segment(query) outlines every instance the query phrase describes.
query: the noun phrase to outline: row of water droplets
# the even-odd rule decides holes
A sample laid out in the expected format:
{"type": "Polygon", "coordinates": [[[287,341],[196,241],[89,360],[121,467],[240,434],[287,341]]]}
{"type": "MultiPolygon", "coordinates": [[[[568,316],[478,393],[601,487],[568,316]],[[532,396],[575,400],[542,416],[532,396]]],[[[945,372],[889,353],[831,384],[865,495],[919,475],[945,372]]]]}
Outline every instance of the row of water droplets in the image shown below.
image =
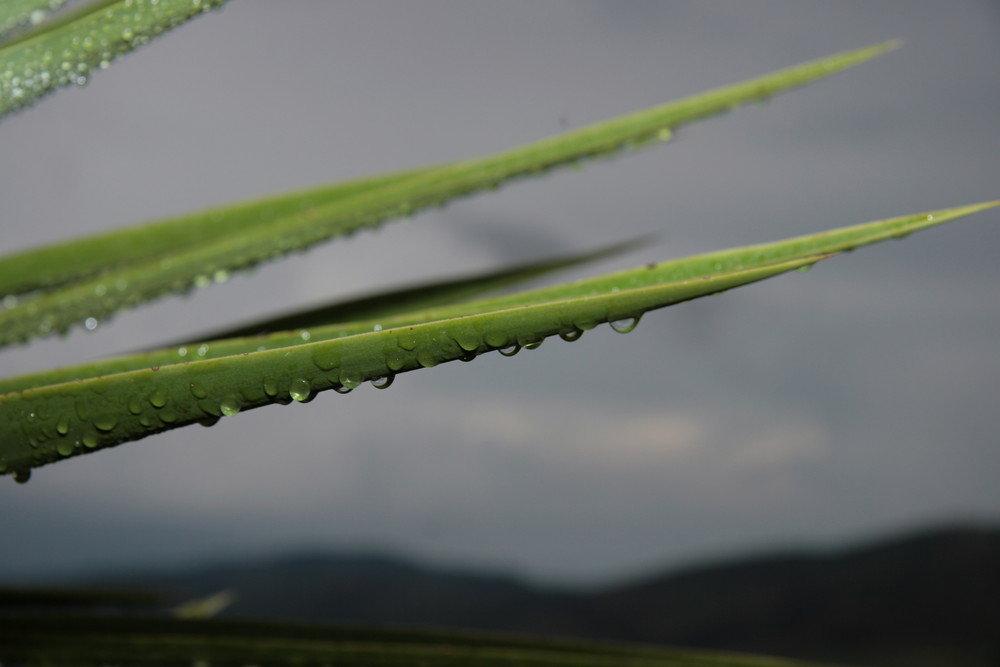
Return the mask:
{"type": "MultiPolygon", "coordinates": [[[[57,88],[70,84],[85,85],[94,70],[108,67],[115,58],[143,44],[164,31],[201,13],[221,6],[226,0],[123,0],[80,20],[79,25],[65,25],[50,33],[16,42],[6,50],[0,72],[0,115],[19,109],[57,88]]],[[[32,14],[31,19],[40,23],[45,19],[44,14],[32,14]]]]}

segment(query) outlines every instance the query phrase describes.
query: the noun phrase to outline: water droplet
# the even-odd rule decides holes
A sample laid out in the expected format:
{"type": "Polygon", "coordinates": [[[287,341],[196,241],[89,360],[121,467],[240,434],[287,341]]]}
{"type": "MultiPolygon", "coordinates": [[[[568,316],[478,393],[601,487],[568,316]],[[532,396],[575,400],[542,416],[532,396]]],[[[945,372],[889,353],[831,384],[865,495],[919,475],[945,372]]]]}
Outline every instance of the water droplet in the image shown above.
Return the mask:
{"type": "Polygon", "coordinates": [[[92,449],[96,447],[98,443],[97,435],[91,432],[87,432],[82,439],[82,444],[86,447],[92,449]]]}
{"type": "Polygon", "coordinates": [[[265,394],[269,397],[273,397],[277,395],[278,391],[277,383],[271,379],[266,379],[263,384],[263,389],[265,394]]]}
{"type": "Polygon", "coordinates": [[[209,417],[202,419],[197,422],[200,425],[204,427],[210,427],[215,425],[220,419],[220,417],[216,417],[212,416],[214,417],[209,417]]]}
{"type": "Polygon", "coordinates": [[[301,378],[297,378],[290,383],[289,390],[289,394],[294,401],[302,402],[306,402],[312,397],[312,388],[310,383],[307,379],[301,378]]]}
{"type": "Polygon", "coordinates": [[[84,322],[84,328],[89,331],[93,331],[97,329],[98,325],[98,320],[94,317],[87,317],[84,322]]]}
{"type": "Polygon", "coordinates": [[[383,330],[383,328],[381,324],[375,324],[373,327],[373,332],[379,332],[383,330]]]}
{"type": "Polygon", "coordinates": [[[127,408],[130,413],[134,415],[142,414],[142,406],[137,397],[133,396],[129,398],[127,408]]]}
{"type": "Polygon", "coordinates": [[[537,349],[541,346],[545,339],[541,339],[536,341],[528,342],[523,345],[523,349],[529,350],[533,350],[537,349]]]}
{"type": "Polygon", "coordinates": [[[96,418],[93,423],[96,429],[103,432],[109,432],[113,430],[118,423],[117,418],[111,415],[103,415],[96,418]]]}
{"type": "Polygon", "coordinates": [[[45,20],[46,14],[45,10],[41,9],[35,9],[30,13],[29,20],[31,25],[35,26],[40,24],[45,20]]]}
{"type": "Polygon", "coordinates": [[[562,340],[570,342],[578,340],[582,335],[583,331],[579,329],[572,329],[574,330],[563,331],[558,334],[562,340]]]}
{"type": "Polygon", "coordinates": [[[353,388],[346,387],[339,385],[335,385],[333,388],[336,393],[343,394],[347,394],[351,392],[353,388]]]}
{"type": "Polygon", "coordinates": [[[417,346],[417,341],[416,336],[412,333],[412,329],[408,329],[400,332],[397,338],[397,343],[402,349],[410,351],[414,350],[417,346]]]}
{"type": "Polygon", "coordinates": [[[180,346],[177,350],[177,355],[182,358],[186,357],[188,353],[188,350],[186,346],[180,346]]]}
{"type": "Polygon", "coordinates": [[[309,331],[305,330],[301,330],[299,333],[299,337],[304,341],[309,341],[311,338],[311,334],[309,331]]]}
{"type": "Polygon", "coordinates": [[[673,134],[670,128],[661,128],[657,133],[657,139],[660,141],[669,141],[673,134]]]}
{"type": "Polygon", "coordinates": [[[204,357],[208,353],[209,347],[207,344],[202,344],[197,348],[196,353],[198,357],[204,357]]]}
{"type": "Polygon", "coordinates": [[[521,345],[514,344],[509,346],[497,349],[499,353],[504,356],[511,357],[517,354],[521,349],[521,345]]]}
{"type": "Polygon", "coordinates": [[[225,282],[229,280],[230,275],[228,271],[222,269],[218,269],[213,274],[213,279],[215,283],[220,284],[225,282]]]}
{"type": "Polygon", "coordinates": [[[203,386],[197,383],[192,382],[189,385],[191,392],[194,397],[198,399],[202,399],[207,396],[207,392],[203,386]]]}
{"type": "Polygon", "coordinates": [[[352,389],[358,387],[363,381],[363,375],[358,372],[354,372],[342,369],[339,378],[339,383],[343,388],[352,389]]]}
{"type": "Polygon", "coordinates": [[[797,268],[796,270],[800,272],[807,272],[813,268],[813,264],[806,264],[797,268]]]}
{"type": "Polygon", "coordinates": [[[31,469],[27,468],[23,469],[17,469],[13,470],[11,474],[14,481],[19,484],[26,484],[30,480],[31,474],[31,469]]]}
{"type": "Polygon", "coordinates": [[[56,426],[56,430],[58,434],[62,435],[66,435],[69,430],[69,418],[65,416],[61,417],[56,426]]]}
{"type": "Polygon", "coordinates": [[[177,414],[169,410],[165,410],[159,414],[160,419],[163,423],[167,423],[167,424],[175,422],[177,419],[177,414]]]}
{"type": "Polygon", "coordinates": [[[242,407],[240,402],[235,396],[229,396],[221,401],[219,408],[221,412],[224,416],[233,416],[239,413],[242,407]]]}
{"type": "Polygon", "coordinates": [[[634,318],[629,318],[611,321],[609,324],[613,330],[619,333],[629,333],[635,329],[640,321],[640,317],[632,317],[634,318]]]}
{"type": "Polygon", "coordinates": [[[158,389],[150,396],[148,400],[153,407],[157,408],[161,408],[165,406],[167,402],[167,396],[163,391],[158,389]]]}
{"type": "Polygon", "coordinates": [[[74,449],[74,445],[72,441],[68,440],[62,440],[57,444],[56,449],[57,453],[63,457],[67,457],[72,454],[74,449]]]}
{"type": "Polygon", "coordinates": [[[385,389],[389,387],[393,382],[395,377],[392,373],[387,375],[374,378],[369,382],[372,386],[378,389],[385,389]]]}

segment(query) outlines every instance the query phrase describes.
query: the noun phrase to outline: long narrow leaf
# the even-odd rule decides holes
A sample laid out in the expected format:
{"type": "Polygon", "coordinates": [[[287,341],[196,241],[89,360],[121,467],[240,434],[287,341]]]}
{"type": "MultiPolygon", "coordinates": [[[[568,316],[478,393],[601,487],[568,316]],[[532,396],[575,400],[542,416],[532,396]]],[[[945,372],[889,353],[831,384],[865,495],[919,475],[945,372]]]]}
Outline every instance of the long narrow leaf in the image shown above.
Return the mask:
{"type": "MultiPolygon", "coordinates": [[[[539,174],[583,159],[612,155],[621,151],[667,140],[678,126],[796,87],[864,62],[894,47],[889,43],[840,54],[570,132],[483,159],[418,170],[412,177],[400,178],[331,202],[307,203],[298,210],[267,219],[266,205],[243,211],[259,221],[244,232],[218,236],[205,243],[182,245],[172,254],[151,257],[42,294],[4,300],[8,307],[0,312],[0,346],[56,332],[64,332],[74,325],[103,319],[118,310],[174,292],[183,292],[228,276],[231,271],[249,268],[256,264],[320,242],[480,191],[494,188],[510,180],[539,174]]],[[[7,271],[0,260],[0,275],[7,271]]],[[[62,249],[72,255],[72,247],[62,249]]]]}
{"type": "Polygon", "coordinates": [[[811,663],[756,656],[579,641],[494,637],[466,632],[382,630],[299,623],[254,622],[213,619],[206,620],[68,617],[64,618],[9,618],[0,625],[0,659],[38,664],[178,664],[200,662],[215,664],[378,665],[385,667],[473,667],[804,667],[811,663]]]}
{"type": "MultiPolygon", "coordinates": [[[[633,287],[629,275],[618,274],[621,284],[599,293],[439,321],[382,330],[284,348],[138,370],[0,394],[0,473],[12,473],[17,481],[26,481],[32,468],[193,423],[212,424],[221,417],[269,404],[310,400],[317,392],[332,389],[345,393],[368,381],[381,388],[389,385],[396,374],[460,359],[469,360],[488,351],[538,346],[546,337],[558,335],[571,339],[602,322],[636,321],[644,312],[747,284],[814,263],[824,256],[815,256],[748,270],[739,270],[672,283],[633,287]]],[[[633,271],[636,286],[643,283],[637,274],[657,272],[655,265],[633,271]]]]}
{"type": "MultiPolygon", "coordinates": [[[[166,31],[202,13],[221,6],[226,0],[104,0],[86,5],[78,11],[49,23],[0,46],[0,118],[30,104],[59,88],[72,84],[84,85],[95,70],[107,67],[113,60],[166,31]]],[[[39,3],[28,4],[35,11],[39,3]]]]}
{"type": "Polygon", "coordinates": [[[868,223],[751,246],[714,252],[663,262],[651,268],[625,271],[546,288],[500,297],[366,321],[303,329],[266,336],[178,345],[157,351],[127,356],[0,380],[0,394],[140,369],[242,354],[340,338],[381,329],[397,328],[425,322],[453,319],[480,313],[548,303],[563,299],[589,296],[627,287],[642,287],[701,278],[733,271],[766,267],[773,264],[844,251],[890,239],[900,237],[999,205],[1000,201],[923,213],[868,223]]]}

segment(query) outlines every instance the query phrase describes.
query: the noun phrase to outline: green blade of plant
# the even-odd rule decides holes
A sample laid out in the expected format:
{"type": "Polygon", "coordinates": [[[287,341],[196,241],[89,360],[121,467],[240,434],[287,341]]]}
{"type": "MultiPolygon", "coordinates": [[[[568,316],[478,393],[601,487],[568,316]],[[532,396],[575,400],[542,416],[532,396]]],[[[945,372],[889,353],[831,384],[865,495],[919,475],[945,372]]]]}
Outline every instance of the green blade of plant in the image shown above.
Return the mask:
{"type": "Polygon", "coordinates": [[[0,46],[0,117],[27,106],[59,88],[72,84],[84,85],[95,70],[107,67],[113,60],[166,31],[202,13],[220,7],[226,0],[104,0],[84,6],[78,11],[59,18],[0,46]]]}
{"type": "Polygon", "coordinates": [[[894,238],[901,238],[914,232],[998,206],[1000,202],[988,202],[866,223],[774,242],[714,252],[663,262],[648,270],[630,270],[531,291],[368,321],[317,327],[265,336],[190,344],[0,380],[0,394],[152,367],[223,357],[341,338],[371,331],[375,328],[388,329],[432,321],[445,320],[487,312],[552,302],[557,300],[610,292],[622,286],[640,287],[701,278],[733,271],[767,267],[773,264],[844,251],[894,238]]]}
{"type": "Polygon", "coordinates": [[[0,10],[0,40],[4,39],[13,30],[29,25],[37,25],[46,19],[49,14],[68,2],[68,0],[5,0],[0,10]]]}
{"type": "Polygon", "coordinates": [[[641,247],[649,241],[647,237],[602,247],[598,249],[514,266],[497,271],[482,273],[385,292],[296,312],[198,336],[160,347],[176,348],[182,346],[196,348],[200,342],[261,335],[276,332],[307,329],[341,323],[386,318],[466,301],[487,292],[496,291],[552,273],[594,262],[641,247]]]}
{"type": "Polygon", "coordinates": [[[489,188],[514,179],[540,174],[553,168],[666,140],[676,127],[813,81],[870,59],[896,46],[893,42],[847,52],[597,124],[482,159],[429,168],[412,176],[344,198],[272,219],[243,233],[227,235],[194,247],[184,247],[174,253],[138,262],[22,301],[10,301],[6,310],[0,311],[0,345],[21,342],[37,336],[68,330],[74,324],[103,319],[116,311],[173,292],[183,292],[211,281],[211,276],[223,275],[305,248],[338,235],[343,235],[489,188]]]}
{"type": "Polygon", "coordinates": [[[454,631],[380,630],[304,623],[235,621],[222,619],[195,620],[123,617],[100,618],[88,617],[45,618],[7,618],[0,626],[0,657],[10,661],[38,664],[178,664],[197,662],[217,664],[378,665],[385,667],[465,667],[806,667],[807,663],[769,657],[583,641],[516,638],[454,631]]]}
{"type": "Polygon", "coordinates": [[[0,587],[0,615],[12,609],[23,608],[45,609],[94,608],[151,607],[163,602],[167,597],[163,593],[151,591],[87,588],[52,588],[8,587],[0,587]]]}
{"type": "MultiPolygon", "coordinates": [[[[632,286],[629,274],[619,274],[615,285],[602,292],[533,305],[359,334],[291,347],[143,369],[0,394],[0,473],[14,474],[16,481],[26,481],[32,468],[193,423],[212,424],[221,417],[270,404],[310,400],[317,392],[331,389],[347,392],[367,381],[384,388],[397,374],[460,359],[468,360],[492,350],[535,346],[547,337],[557,335],[572,338],[604,321],[636,320],[646,311],[727,290],[817,262],[823,255],[788,262],[658,285],[632,286]]],[[[632,271],[632,275],[658,272],[653,264],[632,271]]]]}
{"type": "Polygon", "coordinates": [[[406,179],[434,167],[430,167],[338,183],[320,188],[311,188],[244,202],[236,205],[217,207],[27,250],[0,258],[0,295],[12,304],[18,301],[17,296],[34,291],[47,289],[107,272],[112,269],[158,258],[239,234],[244,234],[253,227],[270,223],[274,219],[302,212],[406,179]]]}

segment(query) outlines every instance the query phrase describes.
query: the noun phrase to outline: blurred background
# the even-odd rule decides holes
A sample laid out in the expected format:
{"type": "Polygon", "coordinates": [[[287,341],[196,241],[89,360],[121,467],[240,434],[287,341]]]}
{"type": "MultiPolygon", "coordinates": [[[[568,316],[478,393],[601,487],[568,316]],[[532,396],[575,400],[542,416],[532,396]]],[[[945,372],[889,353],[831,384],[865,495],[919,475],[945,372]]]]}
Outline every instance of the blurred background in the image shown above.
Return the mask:
{"type": "MultiPolygon", "coordinates": [[[[985,0],[792,1],[516,0],[235,1],[126,57],[82,88],[60,92],[0,125],[4,252],[281,190],[489,153],[561,131],[843,50],[900,37],[904,48],[832,79],[681,130],[668,145],[516,185],[311,251],[183,298],[171,298],[101,323],[98,330],[0,352],[0,371],[7,376],[87,360],[318,302],[575,251],[650,233],[660,236],[652,247],[572,276],[1000,197],[1000,2],[985,0]]],[[[838,258],[815,269],[648,315],[627,337],[601,327],[571,345],[556,340],[510,359],[495,355],[397,378],[391,390],[322,395],[309,405],[275,406],[223,420],[212,429],[188,428],[38,470],[29,485],[0,484],[0,521],[5,538],[0,580],[17,582],[185,567],[298,553],[387,552],[430,565],[502,572],[538,586],[590,591],[650,574],[747,554],[803,548],[829,552],[933,527],[970,526],[987,534],[1000,523],[1000,441],[996,426],[1000,380],[999,213],[989,213],[838,258]]]]}

